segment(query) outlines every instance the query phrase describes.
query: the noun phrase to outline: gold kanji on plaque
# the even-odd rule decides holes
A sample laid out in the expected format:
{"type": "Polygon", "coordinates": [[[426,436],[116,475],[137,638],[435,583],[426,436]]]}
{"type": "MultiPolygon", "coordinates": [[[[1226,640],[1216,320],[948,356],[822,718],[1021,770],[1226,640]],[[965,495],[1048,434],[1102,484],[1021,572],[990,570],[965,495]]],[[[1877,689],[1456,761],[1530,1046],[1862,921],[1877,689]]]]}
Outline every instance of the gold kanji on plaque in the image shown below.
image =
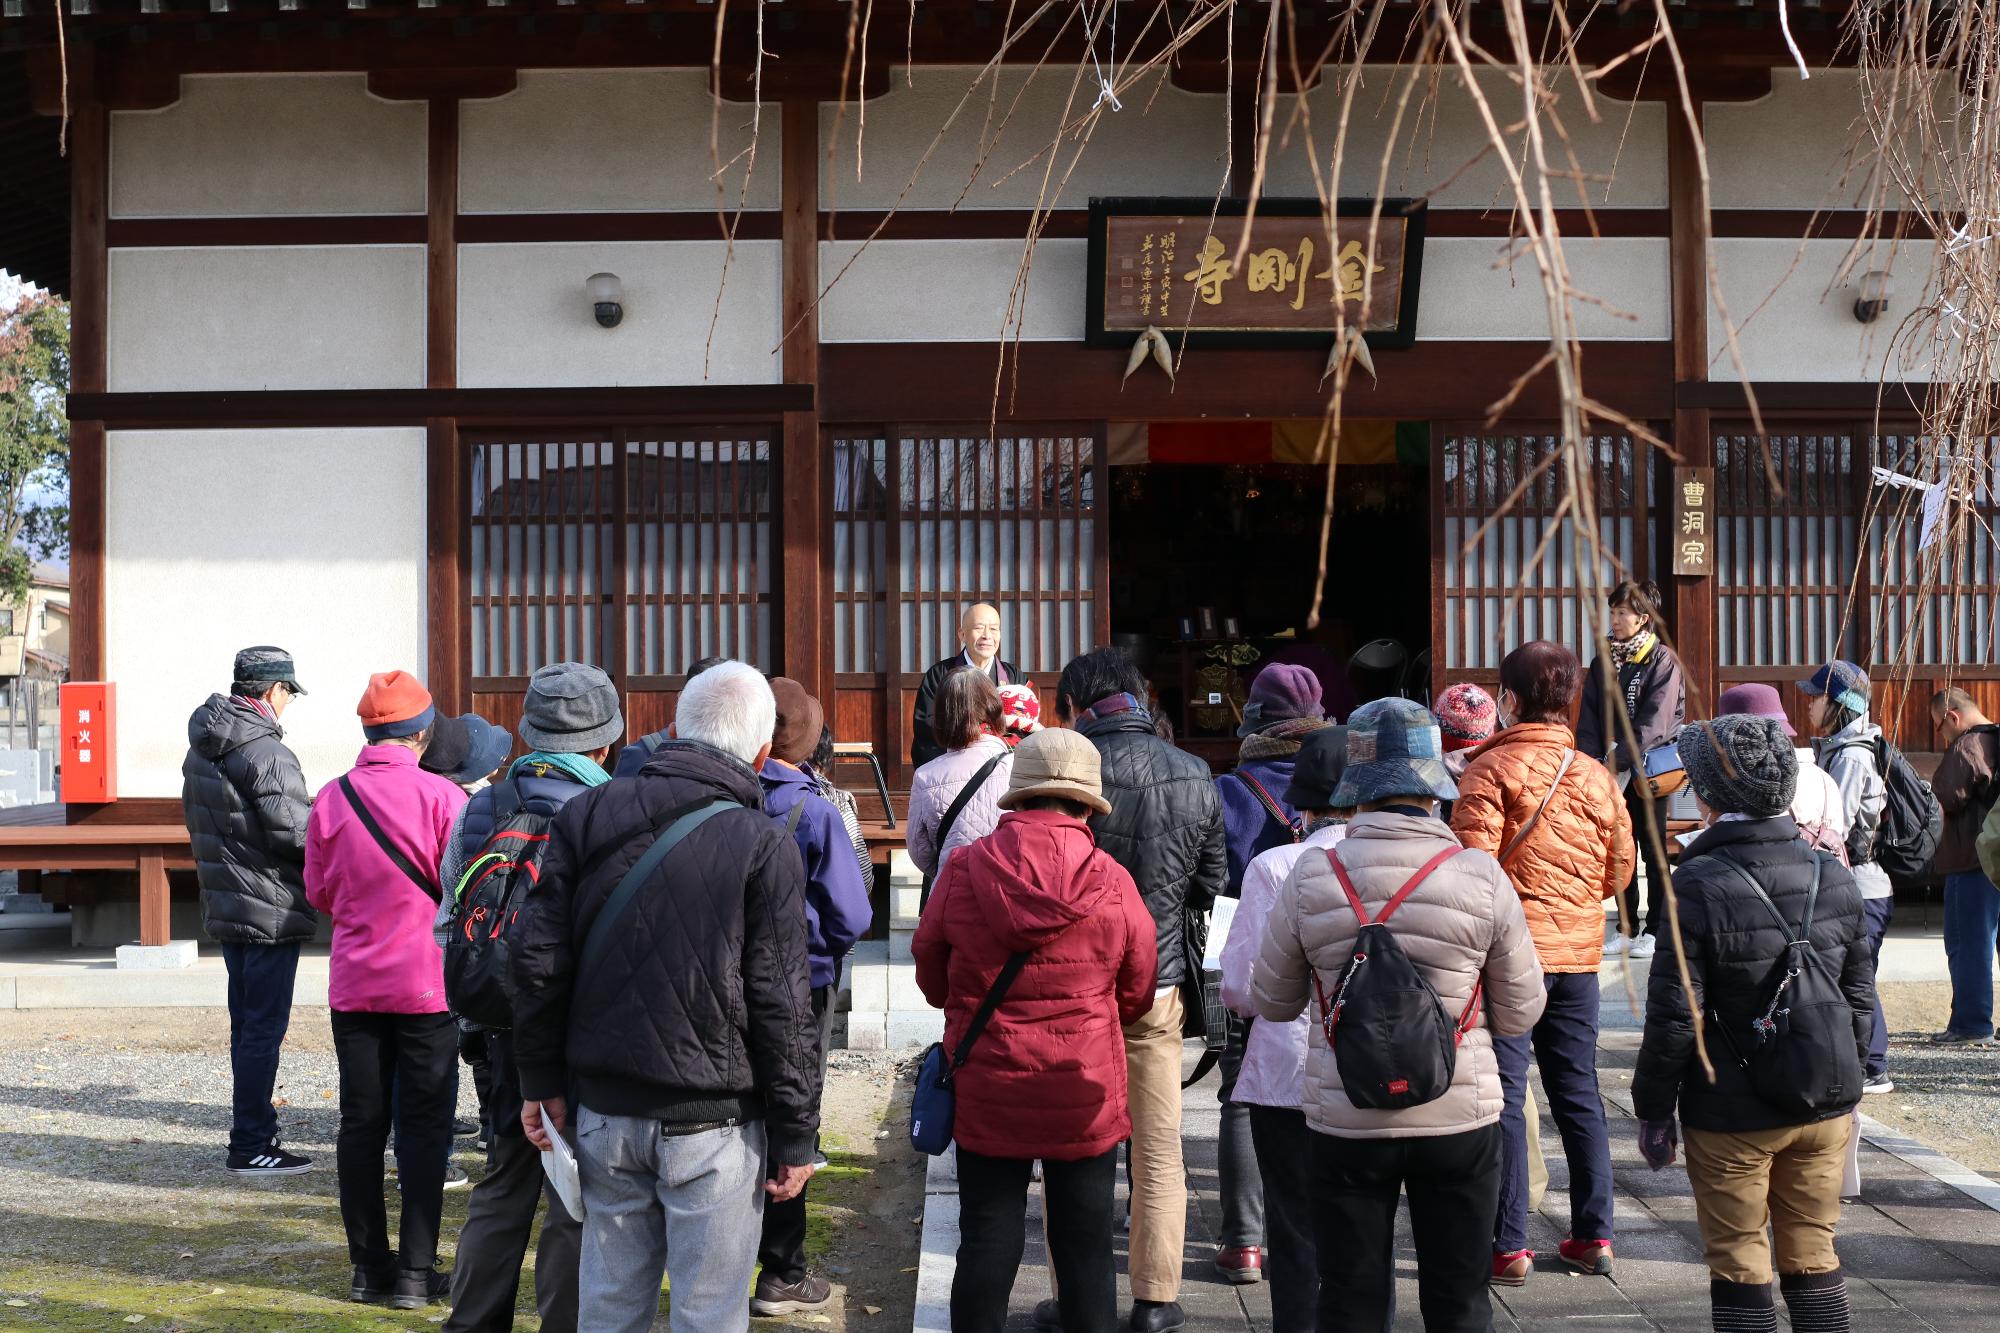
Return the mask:
{"type": "Polygon", "coordinates": [[[1226,248],[1222,241],[1210,233],[1197,255],[1197,268],[1182,275],[1185,280],[1195,284],[1199,298],[1206,304],[1219,305],[1222,300],[1223,286],[1234,276],[1235,264],[1225,258],[1226,248]]]}
{"type": "Polygon", "coordinates": [[[1672,547],[1672,573],[1678,576],[1706,576],[1712,574],[1710,507],[1713,494],[1713,469],[1704,467],[1680,467],[1675,469],[1671,523],[1675,541],[1672,547]]]}

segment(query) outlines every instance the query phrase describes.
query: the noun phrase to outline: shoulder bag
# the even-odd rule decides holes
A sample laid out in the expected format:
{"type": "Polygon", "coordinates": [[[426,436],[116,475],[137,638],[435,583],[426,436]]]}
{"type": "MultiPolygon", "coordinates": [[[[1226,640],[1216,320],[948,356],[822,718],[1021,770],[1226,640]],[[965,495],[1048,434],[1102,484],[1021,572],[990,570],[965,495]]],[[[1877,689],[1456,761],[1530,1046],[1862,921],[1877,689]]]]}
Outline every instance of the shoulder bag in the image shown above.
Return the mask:
{"type": "Polygon", "coordinates": [[[973,1046],[1029,958],[1028,952],[1011,953],[970,1023],[955,1052],[947,1058],[942,1042],[932,1044],[924,1054],[913,1091],[910,1134],[913,1149],[936,1157],[952,1144],[955,1119],[955,1073],[965,1064],[973,1046]]]}
{"type": "MultiPolygon", "coordinates": [[[[989,759],[966,783],[942,815],[934,839],[935,850],[940,866],[947,839],[957,820],[974,795],[980,790],[998,765],[1010,752],[1004,752],[989,759]]],[[[919,914],[926,904],[937,875],[935,870],[925,874],[920,892],[919,914]]]]}
{"type": "Polygon", "coordinates": [[[593,971],[611,936],[612,932],[635,898],[638,890],[660,863],[685,837],[711,818],[728,810],[745,808],[735,801],[717,797],[682,807],[670,815],[671,822],[621,878],[595,919],[583,945],[572,979],[572,986],[580,985],[582,978],[593,971]]]}
{"type": "Polygon", "coordinates": [[[403,874],[435,903],[442,902],[442,889],[434,879],[422,873],[406,854],[391,841],[360,797],[348,775],[343,775],[338,781],[343,794],[358,818],[379,848],[403,874]]]}

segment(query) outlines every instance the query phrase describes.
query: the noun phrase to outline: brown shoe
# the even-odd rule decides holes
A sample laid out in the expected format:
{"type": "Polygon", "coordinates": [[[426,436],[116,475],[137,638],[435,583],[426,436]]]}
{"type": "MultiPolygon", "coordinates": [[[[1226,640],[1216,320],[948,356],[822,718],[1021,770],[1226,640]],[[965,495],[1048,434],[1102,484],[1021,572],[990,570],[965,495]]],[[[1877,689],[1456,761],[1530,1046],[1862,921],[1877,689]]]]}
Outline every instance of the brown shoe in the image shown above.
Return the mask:
{"type": "Polygon", "coordinates": [[[1525,1285],[1533,1269],[1534,1253],[1524,1249],[1510,1253],[1495,1253],[1492,1257],[1490,1284],[1509,1287],[1521,1287],[1525,1285]]]}
{"type": "Polygon", "coordinates": [[[1219,1275],[1225,1282],[1238,1285],[1254,1284],[1263,1281],[1261,1248],[1256,1246],[1224,1247],[1218,1250],[1214,1262],[1219,1275]]]}

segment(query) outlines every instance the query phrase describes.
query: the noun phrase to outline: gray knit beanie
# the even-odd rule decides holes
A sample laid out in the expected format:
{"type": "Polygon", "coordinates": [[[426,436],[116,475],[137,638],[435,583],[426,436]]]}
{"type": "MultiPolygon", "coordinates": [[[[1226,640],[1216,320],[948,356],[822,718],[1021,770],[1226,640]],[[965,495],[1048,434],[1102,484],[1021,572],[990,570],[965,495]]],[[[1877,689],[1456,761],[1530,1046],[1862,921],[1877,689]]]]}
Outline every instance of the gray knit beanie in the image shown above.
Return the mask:
{"type": "Polygon", "coordinates": [[[1796,790],[1798,767],[1794,741],[1777,720],[1748,714],[1734,714],[1681,726],[1675,741],[1682,762],[1697,796],[1717,814],[1737,813],[1764,819],[1788,812],[1796,790]]]}

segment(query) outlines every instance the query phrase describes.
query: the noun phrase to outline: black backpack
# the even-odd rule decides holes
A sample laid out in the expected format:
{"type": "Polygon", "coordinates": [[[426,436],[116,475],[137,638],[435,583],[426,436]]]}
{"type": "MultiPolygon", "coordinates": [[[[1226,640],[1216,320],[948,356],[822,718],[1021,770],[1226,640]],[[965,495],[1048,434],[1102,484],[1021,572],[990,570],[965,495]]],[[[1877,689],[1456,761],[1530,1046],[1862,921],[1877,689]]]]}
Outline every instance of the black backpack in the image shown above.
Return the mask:
{"type": "Polygon", "coordinates": [[[1442,864],[1464,849],[1455,845],[1440,852],[1413,875],[1371,921],[1351,883],[1336,849],[1327,853],[1329,862],[1361,925],[1352,957],[1340,975],[1331,1001],[1314,973],[1328,1043],[1332,1047],[1346,1097],[1358,1108],[1400,1110],[1434,1101],[1445,1093],[1454,1079],[1456,1050],[1476,1020],[1483,985],[1476,982],[1470,999],[1455,1023],[1449,1020],[1435,991],[1385,925],[1390,915],[1442,864]]]}
{"type": "Polygon", "coordinates": [[[548,842],[553,813],[523,805],[516,783],[508,781],[495,785],[493,806],[494,830],[455,885],[456,903],[450,918],[444,956],[444,974],[447,1002],[455,1015],[487,1028],[512,1028],[514,991],[511,970],[511,931],[539,874],[538,868],[548,842]]]}
{"type": "Polygon", "coordinates": [[[1813,855],[1813,880],[1796,934],[1763,887],[1740,865],[1719,853],[1712,858],[1737,875],[1761,901],[1786,937],[1787,945],[1769,979],[1769,999],[1760,1015],[1745,1022],[1710,1006],[1709,1021],[1721,1034],[1756,1095],[1769,1106],[1788,1114],[1820,1119],[1851,1110],[1862,1098],[1863,1068],[1856,1031],[1856,1014],[1837,977],[1810,944],[1810,934],[1824,862],[1816,851],[1813,855]]]}
{"type": "Polygon", "coordinates": [[[1942,832],[1943,811],[1929,784],[1918,775],[1901,750],[1880,735],[1871,743],[1850,741],[1846,748],[1866,748],[1885,785],[1885,804],[1873,844],[1864,858],[1849,857],[1859,864],[1869,860],[1881,866],[1894,881],[1905,883],[1921,881],[1928,875],[1942,832]]]}

